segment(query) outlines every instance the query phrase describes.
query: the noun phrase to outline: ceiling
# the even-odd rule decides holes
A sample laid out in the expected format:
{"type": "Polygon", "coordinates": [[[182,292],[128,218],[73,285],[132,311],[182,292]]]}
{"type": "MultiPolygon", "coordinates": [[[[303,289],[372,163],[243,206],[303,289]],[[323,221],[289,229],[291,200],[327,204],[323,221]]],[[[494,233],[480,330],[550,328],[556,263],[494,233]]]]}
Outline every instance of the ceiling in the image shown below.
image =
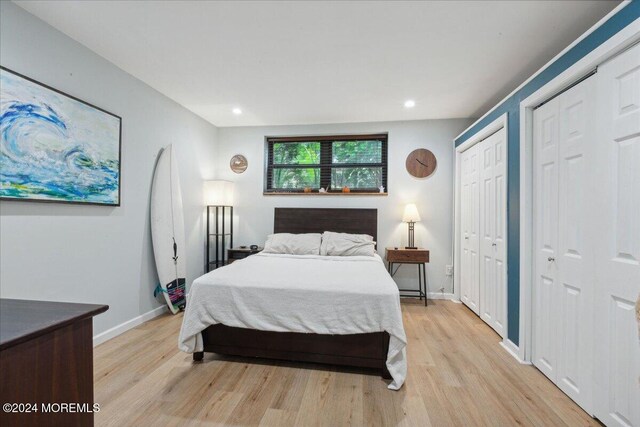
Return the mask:
{"type": "Polygon", "coordinates": [[[562,1],[323,2],[83,1],[15,1],[19,5],[170,98],[217,126],[278,125],[476,117],[484,113],[617,5],[617,1],[562,1]],[[416,101],[415,107],[407,110],[403,105],[408,98],[416,101]],[[233,108],[242,108],[242,114],[233,114],[233,108]]]}

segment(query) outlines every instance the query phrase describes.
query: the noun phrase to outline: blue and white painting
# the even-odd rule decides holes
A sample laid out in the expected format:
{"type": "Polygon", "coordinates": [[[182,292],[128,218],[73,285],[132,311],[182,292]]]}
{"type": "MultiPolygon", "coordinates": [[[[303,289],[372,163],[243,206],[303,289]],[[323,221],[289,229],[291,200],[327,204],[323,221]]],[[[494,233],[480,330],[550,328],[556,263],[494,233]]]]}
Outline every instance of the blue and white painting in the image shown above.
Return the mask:
{"type": "Polygon", "coordinates": [[[113,205],[120,205],[120,118],[6,69],[0,68],[0,198],[7,199],[34,200],[113,205]]]}

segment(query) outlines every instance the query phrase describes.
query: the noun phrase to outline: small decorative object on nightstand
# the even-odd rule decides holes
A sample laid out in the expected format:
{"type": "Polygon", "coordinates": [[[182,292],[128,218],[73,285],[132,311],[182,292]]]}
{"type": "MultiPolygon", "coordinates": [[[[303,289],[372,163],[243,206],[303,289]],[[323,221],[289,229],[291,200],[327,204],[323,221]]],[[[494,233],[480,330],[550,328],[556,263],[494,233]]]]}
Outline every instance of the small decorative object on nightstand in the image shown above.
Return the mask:
{"type": "Polygon", "coordinates": [[[402,221],[408,223],[408,243],[405,249],[417,249],[414,242],[414,228],[415,222],[419,222],[421,219],[415,204],[411,203],[406,205],[402,221]]]}
{"type": "Polygon", "coordinates": [[[233,262],[237,260],[243,259],[251,255],[261,252],[264,249],[261,247],[256,247],[255,245],[251,245],[251,247],[244,246],[233,248],[228,249],[227,254],[227,264],[231,264],[233,262]]]}
{"type": "MultiPolygon", "coordinates": [[[[394,264],[414,264],[418,266],[419,278],[418,276],[419,288],[417,289],[398,289],[402,292],[413,292],[417,294],[421,300],[424,296],[425,302],[425,306],[427,305],[426,282],[426,271],[425,264],[429,262],[429,251],[425,249],[401,249],[397,248],[386,248],[386,256],[389,271],[392,278],[396,271],[393,270],[394,264]]],[[[417,295],[400,295],[403,296],[410,296],[414,297],[417,295]]]]}

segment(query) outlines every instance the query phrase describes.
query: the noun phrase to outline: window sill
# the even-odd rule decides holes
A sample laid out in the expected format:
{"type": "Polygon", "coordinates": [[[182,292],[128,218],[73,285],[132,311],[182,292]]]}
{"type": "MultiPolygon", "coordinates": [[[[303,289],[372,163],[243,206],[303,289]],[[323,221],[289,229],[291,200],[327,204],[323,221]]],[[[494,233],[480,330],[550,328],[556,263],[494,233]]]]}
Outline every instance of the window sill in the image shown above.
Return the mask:
{"type": "Polygon", "coordinates": [[[318,192],[312,192],[308,193],[302,192],[263,192],[263,195],[268,196],[322,196],[326,197],[331,196],[387,196],[389,193],[371,192],[350,192],[346,193],[340,192],[326,192],[322,193],[318,192]]]}

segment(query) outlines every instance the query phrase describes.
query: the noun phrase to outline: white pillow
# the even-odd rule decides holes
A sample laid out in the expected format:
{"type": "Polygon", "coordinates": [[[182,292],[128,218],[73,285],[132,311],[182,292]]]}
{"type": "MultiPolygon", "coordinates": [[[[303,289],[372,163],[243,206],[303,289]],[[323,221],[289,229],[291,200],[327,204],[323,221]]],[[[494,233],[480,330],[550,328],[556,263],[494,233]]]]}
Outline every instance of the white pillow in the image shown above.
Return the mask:
{"type": "Polygon", "coordinates": [[[300,255],[318,255],[320,252],[321,238],[321,233],[292,234],[290,233],[277,233],[268,236],[263,252],[266,253],[283,254],[300,255]]]}
{"type": "Polygon", "coordinates": [[[321,255],[330,256],[374,256],[375,252],[375,243],[372,236],[364,234],[353,234],[329,232],[327,231],[322,234],[322,242],[320,252],[321,255]]]}

